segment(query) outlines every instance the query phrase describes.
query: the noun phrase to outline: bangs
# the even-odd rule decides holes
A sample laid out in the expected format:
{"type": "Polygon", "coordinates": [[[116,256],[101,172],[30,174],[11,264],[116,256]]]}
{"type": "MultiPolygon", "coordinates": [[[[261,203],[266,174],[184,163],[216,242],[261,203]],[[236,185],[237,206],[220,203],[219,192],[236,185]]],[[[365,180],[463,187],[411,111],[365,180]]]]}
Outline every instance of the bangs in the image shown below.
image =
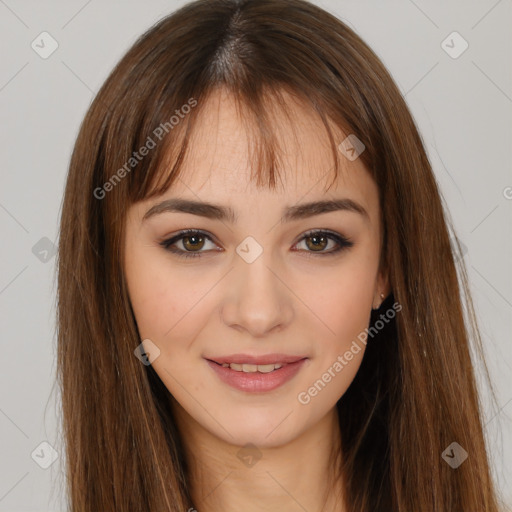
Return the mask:
{"type": "MultiPolygon", "coordinates": [[[[143,140],[154,139],[169,127],[172,112],[177,112],[175,105],[195,104],[181,121],[176,124],[157,141],[155,150],[132,175],[129,192],[130,202],[137,202],[161,195],[183,176],[183,165],[191,149],[191,140],[195,129],[202,121],[202,115],[206,105],[218,89],[225,89],[233,99],[237,113],[247,137],[248,153],[251,170],[250,179],[257,187],[275,190],[282,179],[280,172],[284,170],[283,159],[283,150],[276,133],[275,124],[282,116],[286,118],[293,133],[286,132],[286,136],[293,136],[298,148],[296,129],[290,113],[289,101],[283,96],[285,92],[305,108],[309,108],[322,120],[332,152],[332,164],[321,178],[325,178],[332,170],[332,182],[327,186],[326,191],[334,184],[339,175],[340,156],[338,146],[339,142],[333,132],[333,120],[328,117],[306,97],[283,85],[278,87],[268,85],[252,92],[250,96],[245,91],[224,85],[220,85],[206,90],[192,98],[183,98],[162,109],[159,117],[161,121],[150,134],[142,134],[136,144],[141,144],[143,140]]],[[[341,131],[349,133],[348,129],[335,126],[341,131]]]]}

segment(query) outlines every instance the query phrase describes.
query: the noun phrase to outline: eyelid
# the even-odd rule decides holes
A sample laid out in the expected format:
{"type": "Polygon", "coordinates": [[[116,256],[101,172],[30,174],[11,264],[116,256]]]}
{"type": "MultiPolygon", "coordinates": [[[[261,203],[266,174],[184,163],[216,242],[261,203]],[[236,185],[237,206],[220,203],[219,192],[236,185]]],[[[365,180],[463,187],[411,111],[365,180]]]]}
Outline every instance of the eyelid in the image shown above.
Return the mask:
{"type": "Polygon", "coordinates": [[[295,252],[304,252],[306,257],[325,257],[340,254],[354,245],[354,242],[348,237],[340,233],[335,232],[328,229],[317,228],[313,228],[301,234],[297,241],[293,244],[294,246],[306,239],[315,235],[326,235],[330,239],[335,241],[338,245],[336,249],[328,251],[307,251],[299,250],[295,252]]]}
{"type": "MultiPolygon", "coordinates": [[[[170,246],[179,241],[187,236],[199,235],[219,245],[216,241],[216,238],[208,232],[203,230],[197,229],[183,229],[174,235],[167,237],[158,243],[165,249],[176,254],[182,253],[191,254],[193,255],[194,253],[190,251],[173,251],[169,249],[170,246]]],[[[210,251],[198,251],[196,254],[207,252],[210,251]]]]}
{"type": "MultiPolygon", "coordinates": [[[[313,228],[300,235],[293,245],[294,246],[301,242],[305,239],[317,235],[326,235],[327,239],[334,240],[338,245],[336,249],[328,251],[315,251],[295,250],[294,252],[306,253],[307,257],[328,256],[340,253],[354,245],[354,242],[348,237],[339,233],[327,229],[317,228],[313,228]]],[[[211,250],[205,251],[186,251],[179,249],[171,249],[171,246],[180,241],[188,235],[198,235],[209,240],[218,245],[215,237],[208,232],[200,229],[195,229],[184,229],[172,236],[158,242],[165,250],[174,254],[179,257],[185,259],[193,257],[203,257],[202,254],[207,254],[212,252],[211,250]]]]}

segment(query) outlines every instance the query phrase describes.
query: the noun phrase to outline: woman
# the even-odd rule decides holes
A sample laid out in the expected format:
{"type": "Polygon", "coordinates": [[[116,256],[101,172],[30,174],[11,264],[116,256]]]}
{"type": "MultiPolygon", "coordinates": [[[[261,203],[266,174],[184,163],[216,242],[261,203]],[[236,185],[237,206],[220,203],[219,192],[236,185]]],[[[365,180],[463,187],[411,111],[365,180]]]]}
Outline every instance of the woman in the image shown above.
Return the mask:
{"type": "Polygon", "coordinates": [[[481,348],[462,260],[459,275],[469,314],[465,319],[446,216],[424,147],[404,100],[379,59],[354,32],[330,14],[302,0],[201,0],[188,4],[153,27],[137,41],[112,72],[87,113],[72,156],[62,212],[59,253],[59,380],[61,385],[71,510],[162,511],[298,510],[319,511],[498,511],[498,504],[489,469],[469,348],[470,339],[481,348]]]}

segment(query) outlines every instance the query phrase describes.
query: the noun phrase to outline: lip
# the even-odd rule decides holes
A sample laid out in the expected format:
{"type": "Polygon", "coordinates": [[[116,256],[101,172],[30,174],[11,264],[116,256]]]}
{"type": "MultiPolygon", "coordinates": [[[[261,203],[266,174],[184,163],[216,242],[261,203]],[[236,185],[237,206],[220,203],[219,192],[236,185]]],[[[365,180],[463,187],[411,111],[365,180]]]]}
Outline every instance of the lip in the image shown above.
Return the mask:
{"type": "Polygon", "coordinates": [[[277,359],[273,354],[265,356],[251,358],[246,356],[238,355],[229,356],[229,359],[220,358],[221,364],[211,359],[206,359],[208,364],[219,378],[223,382],[236,389],[241,391],[254,393],[267,392],[277,389],[292,379],[300,370],[304,365],[308,359],[304,357],[278,355],[277,359]],[[268,373],[261,373],[257,372],[249,373],[233,370],[231,368],[221,366],[222,362],[226,363],[251,364],[262,364],[279,363],[284,365],[280,368],[268,373]],[[284,361],[287,357],[289,362],[284,361]]]}
{"type": "Polygon", "coordinates": [[[244,354],[234,354],[223,356],[209,357],[205,357],[205,359],[221,364],[225,363],[246,364],[253,364],[262,365],[275,363],[276,364],[291,364],[308,357],[301,355],[298,356],[273,353],[275,354],[267,354],[259,356],[244,354]]]}

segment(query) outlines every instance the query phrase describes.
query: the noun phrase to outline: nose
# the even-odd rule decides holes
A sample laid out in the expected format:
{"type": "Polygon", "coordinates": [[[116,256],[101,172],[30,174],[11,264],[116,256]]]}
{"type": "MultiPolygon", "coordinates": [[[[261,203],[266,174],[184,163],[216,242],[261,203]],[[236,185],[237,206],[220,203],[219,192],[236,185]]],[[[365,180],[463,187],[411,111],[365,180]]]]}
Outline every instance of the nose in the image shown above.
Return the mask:
{"type": "Polygon", "coordinates": [[[245,331],[253,338],[262,338],[275,331],[280,331],[290,324],[294,314],[293,294],[287,285],[285,276],[280,274],[279,269],[268,260],[265,251],[254,261],[249,264],[241,258],[235,262],[235,267],[228,275],[228,280],[224,283],[226,287],[225,299],[222,305],[221,316],[224,323],[228,326],[240,331],[245,331]]]}

